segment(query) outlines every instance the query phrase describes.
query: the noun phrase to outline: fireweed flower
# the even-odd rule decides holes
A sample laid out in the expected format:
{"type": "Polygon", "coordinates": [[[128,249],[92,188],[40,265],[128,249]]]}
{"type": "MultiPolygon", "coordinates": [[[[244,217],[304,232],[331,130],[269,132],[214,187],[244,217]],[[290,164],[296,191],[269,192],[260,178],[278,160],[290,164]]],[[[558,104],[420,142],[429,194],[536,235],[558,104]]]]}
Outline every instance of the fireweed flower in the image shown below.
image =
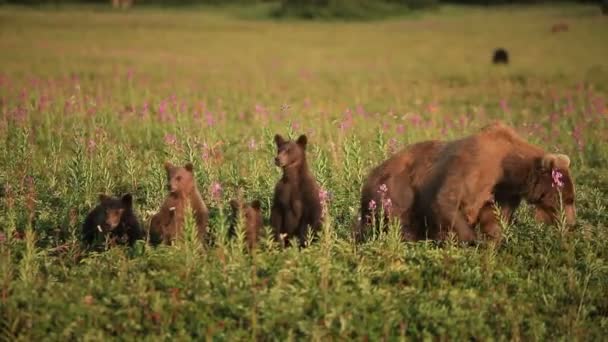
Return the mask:
{"type": "Polygon", "coordinates": [[[219,182],[215,182],[211,185],[210,189],[211,197],[215,200],[220,200],[222,195],[222,187],[220,183],[219,182]]]}
{"type": "Polygon", "coordinates": [[[207,143],[206,142],[202,144],[201,151],[201,157],[203,160],[207,160],[208,159],[210,155],[209,151],[209,147],[207,143]]]}
{"type": "Polygon", "coordinates": [[[209,111],[207,111],[205,116],[206,118],[206,122],[208,127],[212,127],[215,123],[215,120],[213,116],[213,113],[209,111]]]}
{"type": "Polygon", "coordinates": [[[327,190],[323,188],[322,187],[319,191],[319,200],[322,210],[321,216],[325,216],[325,208],[329,199],[329,194],[327,190]]]}
{"type": "Polygon", "coordinates": [[[376,208],[376,202],[374,200],[370,200],[368,205],[368,209],[372,211],[374,211],[376,208]]]}
{"type": "Polygon", "coordinates": [[[383,198],[382,203],[383,209],[386,214],[390,214],[390,213],[392,206],[392,202],[390,198],[389,198],[385,200],[383,198]]]}
{"type": "Polygon", "coordinates": [[[502,99],[500,102],[500,106],[502,111],[505,112],[509,112],[510,110],[508,103],[506,99],[502,99]]]}
{"type": "Polygon", "coordinates": [[[175,135],[168,133],[164,135],[164,141],[166,145],[173,146],[177,144],[177,140],[175,135]]]}
{"type": "Polygon", "coordinates": [[[387,184],[381,184],[378,191],[381,195],[385,195],[387,193],[388,189],[389,188],[385,185],[387,184]]]}
{"type": "Polygon", "coordinates": [[[560,171],[553,169],[551,174],[552,178],[552,186],[555,187],[557,187],[556,186],[560,188],[564,186],[563,179],[562,181],[563,175],[560,171]]]}
{"type": "Polygon", "coordinates": [[[95,150],[97,145],[94,139],[89,139],[88,141],[87,148],[89,153],[93,153],[95,150]]]}

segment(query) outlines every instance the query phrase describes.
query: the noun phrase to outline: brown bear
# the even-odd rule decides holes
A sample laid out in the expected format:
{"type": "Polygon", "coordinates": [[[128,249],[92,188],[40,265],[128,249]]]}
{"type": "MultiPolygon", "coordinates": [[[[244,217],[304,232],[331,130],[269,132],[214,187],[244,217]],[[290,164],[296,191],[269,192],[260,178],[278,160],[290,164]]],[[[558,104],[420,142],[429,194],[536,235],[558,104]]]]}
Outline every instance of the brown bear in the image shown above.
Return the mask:
{"type": "Polygon", "coordinates": [[[100,193],[99,198],[99,203],[87,216],[83,224],[82,233],[84,243],[89,247],[97,248],[105,242],[108,236],[111,244],[127,244],[132,246],[136,240],[143,239],[143,234],[138,220],[133,210],[133,199],[131,194],[126,194],[119,198],[108,196],[100,193]]]}
{"type": "Polygon", "coordinates": [[[490,219],[491,202],[495,201],[509,220],[522,199],[535,206],[537,219],[548,223],[556,221],[559,208],[562,204],[566,215],[567,224],[571,225],[575,223],[574,185],[569,169],[570,159],[564,155],[547,153],[540,148],[528,143],[518,136],[513,129],[501,123],[495,123],[485,127],[478,133],[449,143],[440,151],[424,183],[416,192],[414,208],[415,215],[424,222],[429,229],[425,232],[432,238],[444,238],[446,232],[453,231],[461,241],[471,241],[475,239],[473,226],[481,221],[483,230],[489,235],[496,237],[500,236],[498,221],[490,219]]]}
{"type": "MultiPolygon", "coordinates": [[[[384,170],[389,197],[394,202],[400,201],[393,194],[398,192],[412,204],[409,210],[400,204],[397,217],[405,217],[404,238],[409,240],[428,239],[444,239],[448,231],[454,231],[460,240],[469,241],[475,239],[474,226],[479,224],[483,232],[491,238],[499,240],[501,235],[499,222],[494,213],[494,203],[501,207],[501,216],[509,222],[522,199],[535,206],[537,220],[549,223],[556,221],[561,199],[568,224],[575,224],[574,185],[569,169],[569,158],[564,155],[546,153],[541,149],[524,141],[509,127],[501,123],[495,123],[485,127],[478,133],[462,139],[446,143],[435,141],[419,143],[406,148],[390,159],[392,163],[384,163],[393,166],[384,170]],[[389,183],[396,188],[391,190],[389,183]]],[[[362,227],[366,226],[365,215],[370,213],[366,209],[371,188],[377,187],[379,177],[370,175],[362,193],[362,227]]],[[[382,166],[373,171],[371,175],[382,174],[382,166]]]]}
{"type": "Polygon", "coordinates": [[[248,249],[251,250],[256,246],[262,232],[263,224],[263,218],[261,208],[261,204],[259,200],[255,200],[248,204],[237,200],[231,200],[230,203],[232,210],[231,224],[229,232],[232,237],[236,235],[239,220],[242,219],[248,249]]]}
{"type": "Polygon", "coordinates": [[[322,224],[322,209],[319,196],[319,187],[307,164],[306,153],[307,139],[306,135],[301,135],[296,141],[286,140],[281,136],[277,134],[274,139],[277,147],[277,153],[274,164],[282,168],[283,174],[275,188],[270,220],[278,242],[287,244],[293,236],[299,238],[299,246],[303,247],[310,227],[315,234],[322,224]]]}
{"type": "Polygon", "coordinates": [[[162,242],[169,244],[178,237],[183,235],[184,224],[187,207],[189,206],[193,213],[199,237],[203,242],[206,236],[208,220],[208,210],[202,198],[197,186],[192,164],[188,163],[183,167],[178,167],[173,165],[169,162],[165,162],[164,166],[167,173],[169,194],[167,196],[158,213],[152,217],[150,227],[150,240],[154,245],[162,242]]]}

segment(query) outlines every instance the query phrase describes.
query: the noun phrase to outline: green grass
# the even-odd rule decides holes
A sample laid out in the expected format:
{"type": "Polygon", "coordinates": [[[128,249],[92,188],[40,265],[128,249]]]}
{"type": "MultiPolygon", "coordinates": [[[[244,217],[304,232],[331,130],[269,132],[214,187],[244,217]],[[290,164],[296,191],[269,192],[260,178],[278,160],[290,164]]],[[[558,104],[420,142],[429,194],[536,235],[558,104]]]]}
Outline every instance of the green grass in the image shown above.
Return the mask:
{"type": "Polygon", "coordinates": [[[358,340],[403,339],[602,340],[608,330],[608,173],[608,111],[605,106],[608,89],[608,23],[593,6],[475,8],[448,6],[420,17],[361,23],[320,23],[235,20],[233,11],[203,10],[197,11],[142,9],[122,14],[96,8],[42,10],[0,7],[0,221],[0,338],[11,340],[200,339],[231,340],[358,340]],[[497,118],[508,122],[532,142],[570,155],[577,186],[578,227],[570,232],[534,223],[529,207],[519,209],[516,223],[506,228],[506,242],[498,248],[484,242],[475,247],[399,242],[393,231],[361,246],[349,240],[349,227],[357,216],[360,186],[367,172],[396,148],[417,140],[458,138],[497,118]],[[328,216],[320,241],[301,251],[294,248],[279,250],[266,240],[254,255],[246,254],[243,243],[226,238],[228,202],[241,187],[248,199],[260,198],[267,219],[273,187],[280,174],[274,164],[273,133],[308,134],[310,163],[321,185],[331,193],[328,216]],[[151,248],[140,243],[132,249],[114,248],[103,253],[85,254],[78,243],[80,224],[100,193],[133,192],[139,217],[146,222],[159,207],[165,194],[164,160],[180,163],[192,160],[203,196],[211,210],[212,246],[198,246],[190,237],[172,247],[151,248]],[[489,65],[493,48],[507,47],[513,64],[505,68],[489,65]],[[571,26],[568,32],[552,35],[549,26],[562,20],[571,26]],[[223,197],[212,200],[208,190],[215,181],[223,186],[223,197]]]}

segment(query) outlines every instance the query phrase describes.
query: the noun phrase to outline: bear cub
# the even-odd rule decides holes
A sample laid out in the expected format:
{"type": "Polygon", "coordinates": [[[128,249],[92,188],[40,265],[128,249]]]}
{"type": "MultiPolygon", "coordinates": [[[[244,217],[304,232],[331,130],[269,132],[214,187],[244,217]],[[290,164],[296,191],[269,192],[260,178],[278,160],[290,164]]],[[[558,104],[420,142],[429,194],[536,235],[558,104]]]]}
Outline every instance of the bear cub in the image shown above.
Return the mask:
{"type": "Polygon", "coordinates": [[[109,196],[102,194],[99,197],[99,203],[87,216],[84,222],[82,231],[83,237],[83,241],[90,247],[104,243],[109,236],[111,244],[127,244],[132,246],[136,240],[143,239],[143,231],[141,230],[139,222],[133,210],[133,199],[131,194],[126,194],[119,198],[109,196]]]}
{"type": "Polygon", "coordinates": [[[169,195],[168,194],[158,213],[152,217],[150,227],[150,239],[151,243],[156,245],[162,242],[169,244],[175,239],[183,235],[184,224],[187,207],[189,206],[193,213],[196,223],[199,238],[203,242],[206,236],[208,220],[208,210],[198,189],[194,175],[193,169],[193,165],[189,163],[182,167],[175,166],[169,162],[165,162],[164,166],[167,173],[169,195]]]}
{"type": "Polygon", "coordinates": [[[275,164],[282,168],[283,174],[275,188],[270,221],[278,242],[288,245],[290,239],[297,237],[299,241],[299,246],[303,248],[310,227],[315,234],[321,226],[322,209],[319,196],[319,187],[308,166],[306,156],[307,139],[306,135],[302,135],[295,141],[287,140],[277,134],[274,139],[277,149],[275,164]]]}
{"type": "Polygon", "coordinates": [[[243,228],[245,232],[245,236],[248,250],[252,250],[257,244],[261,235],[263,226],[263,217],[261,209],[261,204],[259,200],[255,200],[250,203],[244,203],[241,201],[235,200],[231,200],[230,205],[232,209],[232,213],[230,229],[230,236],[236,236],[239,220],[242,219],[243,228]]]}

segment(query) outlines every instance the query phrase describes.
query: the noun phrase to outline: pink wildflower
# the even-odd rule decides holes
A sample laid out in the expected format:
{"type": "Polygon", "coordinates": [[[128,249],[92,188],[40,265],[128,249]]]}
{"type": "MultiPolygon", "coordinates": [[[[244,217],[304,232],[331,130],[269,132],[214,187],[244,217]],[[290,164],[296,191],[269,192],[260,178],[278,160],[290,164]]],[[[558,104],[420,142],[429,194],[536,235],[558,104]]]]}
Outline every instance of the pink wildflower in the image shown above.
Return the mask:
{"type": "Polygon", "coordinates": [[[321,207],[322,211],[321,216],[325,216],[326,208],[325,210],[328,201],[329,199],[329,195],[328,191],[323,188],[322,187],[319,191],[319,200],[321,207]]]}
{"type": "Polygon", "coordinates": [[[96,148],[96,143],[94,139],[89,139],[88,142],[87,148],[89,153],[93,153],[96,148]]]}
{"type": "Polygon", "coordinates": [[[368,209],[372,211],[374,211],[376,208],[376,202],[374,200],[370,200],[369,204],[368,205],[368,209]]]}
{"type": "Polygon", "coordinates": [[[390,198],[389,198],[385,200],[383,199],[382,201],[383,209],[385,213],[386,214],[390,214],[390,213],[392,206],[392,202],[390,198]]]}
{"type": "Polygon", "coordinates": [[[210,190],[211,196],[214,200],[218,200],[221,199],[222,193],[222,187],[220,183],[218,182],[214,182],[211,186],[210,190]]]}
{"type": "Polygon", "coordinates": [[[563,174],[558,170],[553,169],[551,174],[552,178],[552,186],[554,187],[556,186],[560,188],[564,186],[563,179],[562,181],[563,174]]]}
{"type": "Polygon", "coordinates": [[[168,133],[166,135],[165,133],[164,140],[165,144],[171,146],[175,146],[177,143],[177,139],[175,135],[168,133]]]}
{"type": "Polygon", "coordinates": [[[381,195],[385,195],[387,193],[388,189],[389,188],[385,185],[387,184],[381,184],[378,191],[381,195]]]}

